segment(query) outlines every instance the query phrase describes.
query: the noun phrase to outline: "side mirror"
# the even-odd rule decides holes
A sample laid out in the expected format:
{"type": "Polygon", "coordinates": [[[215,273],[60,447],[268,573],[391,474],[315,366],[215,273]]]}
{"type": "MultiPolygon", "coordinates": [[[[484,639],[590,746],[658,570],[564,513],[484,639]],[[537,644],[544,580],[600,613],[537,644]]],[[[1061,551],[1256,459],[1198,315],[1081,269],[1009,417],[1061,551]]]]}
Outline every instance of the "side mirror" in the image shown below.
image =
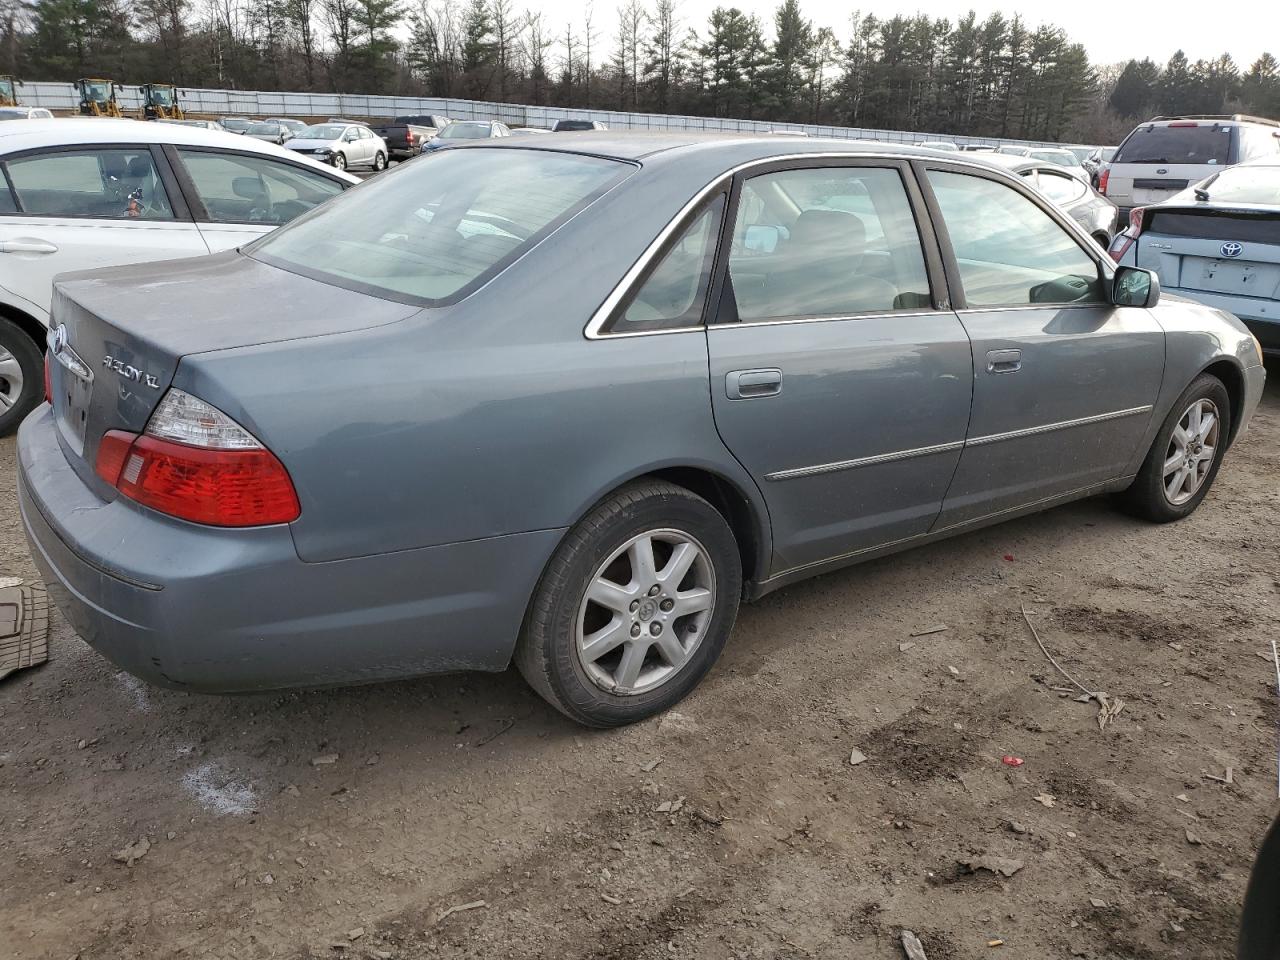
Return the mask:
{"type": "Polygon", "coordinates": [[[1113,305],[1149,308],[1154,307],[1160,300],[1160,287],[1158,279],[1152,271],[1133,267],[1122,266],[1117,269],[1113,280],[1112,301],[1113,305]]]}
{"type": "Polygon", "coordinates": [[[746,229],[743,240],[745,249],[755,252],[771,253],[775,250],[780,237],[780,232],[776,226],[764,225],[749,225],[746,229]]]}

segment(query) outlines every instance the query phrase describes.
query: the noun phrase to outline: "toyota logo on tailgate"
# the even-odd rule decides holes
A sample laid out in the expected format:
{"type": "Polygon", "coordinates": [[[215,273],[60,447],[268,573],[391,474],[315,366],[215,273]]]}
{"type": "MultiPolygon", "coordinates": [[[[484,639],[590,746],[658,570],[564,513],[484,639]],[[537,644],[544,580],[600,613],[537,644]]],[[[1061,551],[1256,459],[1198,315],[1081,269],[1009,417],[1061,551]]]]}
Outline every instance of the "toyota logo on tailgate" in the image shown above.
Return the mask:
{"type": "Polygon", "coordinates": [[[1244,250],[1241,243],[1233,241],[1222,243],[1220,250],[1223,257],[1228,258],[1237,258],[1241,256],[1244,250]]]}

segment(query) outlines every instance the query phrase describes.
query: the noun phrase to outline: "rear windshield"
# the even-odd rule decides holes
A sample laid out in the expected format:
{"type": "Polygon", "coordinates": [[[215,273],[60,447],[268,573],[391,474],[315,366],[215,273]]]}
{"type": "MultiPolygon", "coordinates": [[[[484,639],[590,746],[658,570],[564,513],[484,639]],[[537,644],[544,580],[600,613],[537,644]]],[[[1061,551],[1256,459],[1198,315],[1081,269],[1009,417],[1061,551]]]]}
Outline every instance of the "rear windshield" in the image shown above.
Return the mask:
{"type": "Polygon", "coordinates": [[[1071,167],[1076,165],[1076,160],[1073,154],[1066,150],[1041,149],[1041,150],[1030,150],[1030,156],[1035,159],[1061,166],[1071,167]]]}
{"type": "Polygon", "coordinates": [[[446,127],[438,136],[443,139],[487,139],[491,137],[493,131],[490,123],[459,123],[455,122],[446,127]]]}
{"type": "Polygon", "coordinates": [[[1137,128],[1119,148],[1114,158],[1114,163],[1157,164],[1227,164],[1231,162],[1231,128],[1212,124],[1200,124],[1192,126],[1150,126],[1137,128]]]}
{"type": "Polygon", "coordinates": [[[1269,166],[1238,166],[1227,169],[1201,184],[1199,188],[1207,193],[1211,201],[1247,204],[1280,205],[1280,165],[1269,166]]]}
{"type": "Polygon", "coordinates": [[[593,122],[580,120],[559,120],[555,125],[555,130],[563,132],[584,131],[594,130],[594,126],[593,122]]]}
{"type": "Polygon", "coordinates": [[[482,149],[442,150],[424,160],[376,178],[255,243],[248,251],[258,260],[338,285],[409,303],[452,302],[483,283],[626,175],[632,167],[617,161],[547,151],[482,149]]]}

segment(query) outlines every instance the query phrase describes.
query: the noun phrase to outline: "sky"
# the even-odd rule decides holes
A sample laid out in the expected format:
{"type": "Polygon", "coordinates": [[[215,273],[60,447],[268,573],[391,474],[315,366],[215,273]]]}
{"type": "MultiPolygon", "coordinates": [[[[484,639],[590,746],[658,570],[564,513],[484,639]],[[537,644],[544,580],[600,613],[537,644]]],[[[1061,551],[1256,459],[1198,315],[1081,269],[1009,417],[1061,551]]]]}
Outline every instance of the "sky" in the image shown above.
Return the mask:
{"type": "MultiPolygon", "coordinates": [[[[880,17],[921,12],[955,21],[973,8],[980,19],[998,10],[1007,17],[1019,12],[1032,27],[1046,22],[1063,28],[1074,41],[1083,43],[1096,66],[1149,57],[1162,65],[1179,47],[1192,62],[1230,53],[1243,72],[1270,45],[1272,53],[1280,59],[1280,3],[1275,0],[1238,0],[1226,3],[1198,0],[1027,0],[1015,5],[967,0],[909,0],[899,3],[870,0],[801,0],[802,11],[819,26],[831,26],[843,43],[847,39],[849,15],[855,8],[880,17]]],[[[679,0],[678,11],[683,21],[702,32],[708,15],[716,5],[733,6],[758,15],[769,26],[778,0],[679,0]]],[[[562,30],[566,20],[580,25],[587,0],[517,0],[515,6],[541,10],[552,33],[562,30]]],[[[610,49],[615,31],[617,0],[593,0],[593,27],[604,50],[610,49]]]]}

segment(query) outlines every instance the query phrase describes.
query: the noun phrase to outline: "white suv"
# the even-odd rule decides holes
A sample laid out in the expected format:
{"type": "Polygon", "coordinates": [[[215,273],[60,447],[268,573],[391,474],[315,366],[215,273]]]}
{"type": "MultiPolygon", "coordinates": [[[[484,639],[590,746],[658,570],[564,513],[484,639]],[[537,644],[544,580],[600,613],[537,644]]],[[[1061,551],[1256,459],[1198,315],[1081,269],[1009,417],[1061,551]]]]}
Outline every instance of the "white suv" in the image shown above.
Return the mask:
{"type": "Polygon", "coordinates": [[[63,272],[217,253],[249,242],[357,183],[358,179],[271,144],[234,134],[178,125],[97,118],[20,121],[0,123],[0,436],[12,431],[42,396],[42,368],[53,278],[63,272]]]}
{"type": "Polygon", "coordinates": [[[1099,190],[1119,207],[1123,217],[1131,209],[1161,202],[1228,166],[1280,153],[1280,122],[1241,115],[1225,116],[1194,115],[1178,117],[1158,117],[1135,128],[1118,148],[1108,168],[1099,178],[1099,190]]]}

